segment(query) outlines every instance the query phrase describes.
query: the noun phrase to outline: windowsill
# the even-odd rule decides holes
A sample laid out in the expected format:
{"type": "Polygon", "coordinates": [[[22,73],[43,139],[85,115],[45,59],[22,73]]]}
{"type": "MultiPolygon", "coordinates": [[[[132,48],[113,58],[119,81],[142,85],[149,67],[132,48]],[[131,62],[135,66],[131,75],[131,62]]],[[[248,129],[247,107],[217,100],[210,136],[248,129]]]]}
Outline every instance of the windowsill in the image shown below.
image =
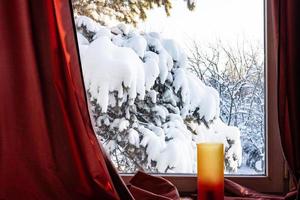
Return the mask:
{"type": "MultiPolygon", "coordinates": [[[[287,189],[284,185],[287,185],[287,180],[285,181],[277,181],[284,178],[276,176],[272,178],[267,176],[235,176],[225,175],[225,178],[235,182],[241,185],[262,193],[275,194],[279,195],[285,193],[287,189]]],[[[179,176],[177,175],[153,174],[156,176],[160,176],[168,180],[175,185],[180,193],[185,195],[194,194],[196,193],[197,189],[197,177],[198,176],[189,174],[187,175],[183,175],[179,176]]],[[[128,184],[133,175],[134,174],[121,174],[121,176],[125,183],[128,184]]]]}

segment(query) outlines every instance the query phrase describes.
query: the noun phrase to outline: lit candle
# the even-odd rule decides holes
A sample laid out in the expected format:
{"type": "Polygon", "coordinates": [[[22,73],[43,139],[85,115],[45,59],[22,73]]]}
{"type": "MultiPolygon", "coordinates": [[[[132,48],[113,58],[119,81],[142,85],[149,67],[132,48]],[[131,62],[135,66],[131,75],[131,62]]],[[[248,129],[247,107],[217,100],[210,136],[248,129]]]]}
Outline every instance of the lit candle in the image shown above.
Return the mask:
{"type": "Polygon", "coordinates": [[[224,151],[223,144],[219,143],[201,143],[197,145],[197,164],[198,182],[197,180],[198,188],[198,200],[224,200],[224,151]]]}

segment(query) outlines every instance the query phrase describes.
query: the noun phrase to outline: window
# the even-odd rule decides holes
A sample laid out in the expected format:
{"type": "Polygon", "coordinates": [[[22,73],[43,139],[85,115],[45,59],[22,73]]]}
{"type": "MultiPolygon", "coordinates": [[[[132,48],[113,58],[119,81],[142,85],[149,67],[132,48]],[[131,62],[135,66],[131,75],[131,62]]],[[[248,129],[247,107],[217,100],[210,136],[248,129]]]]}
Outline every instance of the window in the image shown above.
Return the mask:
{"type": "MultiPolygon", "coordinates": [[[[83,72],[95,130],[98,138],[110,155],[120,173],[132,173],[139,169],[143,169],[149,172],[163,174],[175,184],[183,192],[196,191],[196,168],[195,143],[200,142],[223,142],[225,146],[225,167],[227,176],[240,183],[265,192],[283,191],[283,159],[279,156],[276,161],[269,155],[281,155],[280,149],[274,145],[279,143],[276,119],[275,93],[276,71],[268,66],[272,65],[264,58],[268,56],[264,43],[270,48],[268,33],[266,32],[268,41],[264,41],[264,0],[231,0],[227,2],[219,0],[208,0],[199,2],[195,9],[193,1],[187,1],[188,8],[195,11],[188,11],[184,1],[172,1],[173,7],[170,11],[169,1],[165,1],[163,8],[148,9],[156,3],[146,0],[144,5],[125,1],[120,5],[110,2],[87,3],[80,0],[73,0],[74,13],[83,72]],[[129,22],[136,27],[119,24],[118,21],[129,22]],[[140,22],[138,18],[144,18],[148,16],[146,22],[140,22]],[[165,13],[171,14],[170,18],[162,18],[165,13]],[[276,180],[276,185],[270,184],[276,180]]],[[[125,181],[129,177],[124,175],[125,181]]]]}

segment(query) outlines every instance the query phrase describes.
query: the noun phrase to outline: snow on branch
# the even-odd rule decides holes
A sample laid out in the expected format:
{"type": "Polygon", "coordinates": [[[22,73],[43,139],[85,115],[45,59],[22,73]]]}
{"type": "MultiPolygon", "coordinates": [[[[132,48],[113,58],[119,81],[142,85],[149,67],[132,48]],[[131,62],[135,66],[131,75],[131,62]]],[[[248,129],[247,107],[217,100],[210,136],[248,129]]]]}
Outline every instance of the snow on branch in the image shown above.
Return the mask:
{"type": "Polygon", "coordinates": [[[89,18],[81,16],[76,18],[76,23],[78,30],[78,39],[85,83],[95,124],[95,130],[99,139],[110,154],[119,170],[125,172],[133,172],[140,168],[152,172],[196,173],[196,143],[203,142],[223,142],[225,146],[225,166],[227,171],[236,171],[241,162],[241,151],[240,134],[237,128],[228,126],[219,119],[219,107],[220,99],[217,91],[211,87],[207,86],[187,69],[187,57],[184,51],[174,40],[162,38],[158,33],[140,33],[123,25],[110,28],[94,23],[89,18]]]}

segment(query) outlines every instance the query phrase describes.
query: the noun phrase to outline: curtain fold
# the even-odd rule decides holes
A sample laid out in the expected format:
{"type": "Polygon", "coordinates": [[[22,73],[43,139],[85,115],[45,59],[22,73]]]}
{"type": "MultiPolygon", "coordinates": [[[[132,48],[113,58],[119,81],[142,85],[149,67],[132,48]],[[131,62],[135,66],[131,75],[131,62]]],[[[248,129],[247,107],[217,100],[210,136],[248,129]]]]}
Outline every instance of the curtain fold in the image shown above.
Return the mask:
{"type": "Polygon", "coordinates": [[[69,1],[49,0],[8,0],[1,3],[0,10],[0,97],[1,101],[0,108],[0,199],[115,199],[133,199],[131,195],[120,178],[116,173],[109,160],[99,146],[92,129],[86,104],[85,94],[76,47],[75,34],[72,24],[72,15],[69,1]]]}
{"type": "Polygon", "coordinates": [[[278,115],[282,148],[291,173],[293,177],[295,185],[298,186],[298,190],[297,199],[300,199],[300,122],[299,124],[300,116],[300,86],[299,82],[300,66],[300,61],[299,57],[300,53],[300,15],[299,11],[300,7],[300,0],[290,0],[286,1],[282,0],[273,0],[271,3],[271,9],[273,20],[274,31],[273,32],[275,40],[274,39],[276,53],[274,56],[274,60],[276,61],[278,70],[278,107],[279,115],[278,115]]]}

